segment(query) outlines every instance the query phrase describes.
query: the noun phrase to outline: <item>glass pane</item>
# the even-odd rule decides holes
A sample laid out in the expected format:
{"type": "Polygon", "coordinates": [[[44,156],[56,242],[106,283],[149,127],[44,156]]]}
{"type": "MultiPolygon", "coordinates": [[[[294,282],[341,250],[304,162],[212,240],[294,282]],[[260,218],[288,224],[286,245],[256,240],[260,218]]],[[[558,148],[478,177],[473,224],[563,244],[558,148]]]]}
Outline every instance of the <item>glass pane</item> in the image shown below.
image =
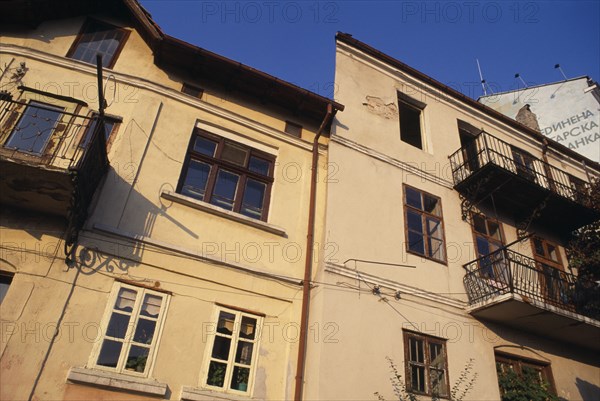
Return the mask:
{"type": "Polygon", "coordinates": [[[444,367],[444,360],[445,360],[443,352],[443,347],[441,344],[433,343],[429,343],[429,346],[431,362],[430,361],[431,366],[436,368],[443,369],[444,367]]]}
{"type": "Polygon", "coordinates": [[[216,336],[214,342],[212,353],[212,357],[218,359],[227,361],[229,357],[230,348],[231,344],[231,339],[226,337],[216,336]]]}
{"type": "Polygon", "coordinates": [[[427,212],[437,216],[441,216],[441,209],[439,200],[426,194],[423,195],[424,204],[424,208],[427,212]]]}
{"type": "Polygon", "coordinates": [[[423,233],[422,220],[421,216],[419,213],[409,210],[407,210],[407,220],[408,228],[410,231],[414,231],[418,233],[423,233]]]}
{"type": "Polygon", "coordinates": [[[268,176],[269,171],[270,163],[269,161],[265,160],[253,156],[250,158],[249,167],[248,165],[249,170],[263,175],[268,176]]]}
{"type": "Polygon", "coordinates": [[[443,233],[442,229],[441,220],[439,220],[431,218],[426,218],[427,224],[427,231],[428,235],[434,238],[441,240],[443,237],[442,238],[443,233]]]}
{"type": "Polygon", "coordinates": [[[126,334],[130,319],[130,315],[127,315],[119,313],[112,313],[106,332],[106,336],[118,338],[124,338],[126,334]]]}
{"type": "Polygon", "coordinates": [[[250,339],[254,339],[255,335],[256,321],[256,319],[245,316],[243,317],[242,318],[242,322],[240,330],[240,336],[241,338],[250,339]]]}
{"type": "Polygon", "coordinates": [[[431,238],[429,238],[428,241],[429,252],[429,256],[437,260],[444,261],[445,259],[444,245],[443,241],[437,239],[431,238]]]}
{"type": "Polygon", "coordinates": [[[541,240],[537,238],[533,238],[535,253],[541,256],[545,256],[545,254],[543,244],[541,240]]]}
{"type": "Polygon", "coordinates": [[[488,234],[486,226],[485,218],[481,216],[477,215],[473,215],[473,227],[476,232],[486,235],[488,234]]]}
{"type": "Polygon", "coordinates": [[[134,304],[136,299],[137,293],[136,291],[128,288],[121,288],[115,304],[115,309],[124,311],[128,312],[132,312],[134,304]]]}
{"type": "Polygon", "coordinates": [[[558,262],[558,251],[556,247],[550,244],[547,244],[548,258],[556,262],[558,262]]]}
{"type": "Polygon", "coordinates": [[[237,366],[235,366],[233,372],[231,383],[231,389],[242,391],[247,391],[249,378],[250,369],[237,366]]]}
{"type": "Polygon", "coordinates": [[[40,155],[41,155],[51,135],[63,109],[58,107],[50,106],[37,102],[31,101],[22,116],[17,125],[13,130],[10,137],[4,146],[40,155]],[[35,106],[42,106],[53,110],[43,109],[35,106]]]}
{"type": "Polygon", "coordinates": [[[123,343],[111,340],[104,340],[98,359],[97,364],[102,366],[113,367],[113,368],[117,366],[118,361],[121,351],[123,343]]]}
{"type": "Polygon", "coordinates": [[[223,387],[227,366],[226,364],[213,361],[211,361],[209,366],[209,370],[207,378],[207,384],[212,386],[223,387]]]}
{"type": "MultiPolygon", "coordinates": [[[[92,119],[87,128],[80,146],[87,147],[92,137],[92,135],[97,125],[97,119],[92,119]]],[[[104,131],[105,141],[108,141],[114,127],[115,123],[114,121],[105,121],[104,126],[104,131]]]]}
{"type": "Polygon", "coordinates": [[[494,222],[490,221],[488,221],[488,226],[489,236],[498,240],[501,240],[500,228],[498,224],[494,222]]]}
{"type": "Polygon", "coordinates": [[[411,365],[411,384],[412,389],[418,391],[425,392],[425,367],[411,365]]]}
{"type": "Polygon", "coordinates": [[[445,371],[437,369],[430,369],[431,381],[431,387],[432,393],[443,396],[447,393],[446,387],[445,376],[445,371]]]}
{"type": "Polygon", "coordinates": [[[162,301],[162,297],[156,295],[146,294],[143,303],[141,311],[141,315],[150,317],[157,318],[159,314],[162,301]]]}
{"type": "Polygon", "coordinates": [[[211,166],[211,165],[194,160],[190,160],[185,180],[181,192],[183,194],[200,200],[204,200],[205,193],[211,166]]]}
{"type": "Polygon", "coordinates": [[[233,208],[234,202],[239,176],[224,170],[219,170],[211,201],[211,203],[228,210],[232,210],[233,208]]]}
{"type": "Polygon", "coordinates": [[[152,342],[156,326],[156,321],[140,318],[138,321],[136,329],[134,334],[133,341],[144,344],[150,345],[152,342]]]}
{"type": "Polygon", "coordinates": [[[247,149],[229,142],[225,141],[223,149],[221,155],[221,159],[241,166],[245,166],[248,153],[247,149]]]}
{"type": "Polygon", "coordinates": [[[421,193],[409,187],[405,187],[406,197],[406,204],[422,210],[423,209],[421,201],[421,193]]]}
{"type": "Polygon", "coordinates": [[[243,341],[239,341],[238,344],[238,349],[237,347],[235,362],[240,363],[246,365],[251,365],[253,347],[253,343],[243,341]]]}
{"type": "Polygon", "coordinates": [[[425,255],[425,249],[424,245],[423,236],[419,234],[412,232],[408,232],[408,249],[417,253],[425,255]]]}
{"type": "Polygon", "coordinates": [[[264,198],[266,190],[266,184],[251,179],[247,179],[241,208],[240,212],[245,215],[252,218],[260,219],[262,215],[264,198]]]}
{"type": "Polygon", "coordinates": [[[423,341],[418,339],[413,338],[409,338],[409,343],[410,353],[409,357],[411,362],[412,361],[422,363],[424,362],[424,350],[423,345],[424,347],[423,341]]]}
{"type": "Polygon", "coordinates": [[[132,345],[127,359],[125,369],[138,372],[143,373],[145,369],[149,353],[149,348],[132,345]]]}
{"type": "Polygon", "coordinates": [[[217,330],[217,332],[224,334],[231,335],[233,331],[235,319],[235,315],[227,312],[222,311],[219,316],[219,320],[217,330]]]}
{"type": "Polygon", "coordinates": [[[194,145],[194,150],[199,153],[213,157],[214,157],[215,152],[217,145],[217,143],[203,137],[197,136],[194,145]]]}

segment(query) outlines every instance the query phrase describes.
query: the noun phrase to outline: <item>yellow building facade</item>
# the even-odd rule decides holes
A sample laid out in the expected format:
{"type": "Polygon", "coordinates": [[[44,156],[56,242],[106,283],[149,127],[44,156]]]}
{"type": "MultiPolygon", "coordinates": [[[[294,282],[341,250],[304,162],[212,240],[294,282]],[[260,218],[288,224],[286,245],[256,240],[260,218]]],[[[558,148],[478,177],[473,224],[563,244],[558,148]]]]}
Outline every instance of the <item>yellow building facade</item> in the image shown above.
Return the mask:
{"type": "Polygon", "coordinates": [[[236,399],[292,399],[301,380],[296,380],[301,343],[304,283],[323,247],[328,137],[332,116],[344,106],[261,72],[165,35],[136,1],[113,1],[101,6],[94,2],[67,5],[58,2],[53,10],[40,10],[23,3],[10,10],[15,19],[0,32],[2,109],[0,113],[2,210],[0,396],[1,400],[48,399],[171,399],[175,400],[236,399]],[[105,107],[99,107],[97,53],[102,54],[102,85],[105,107]]]}
{"type": "Polygon", "coordinates": [[[311,322],[318,328],[329,322],[335,325],[336,337],[323,339],[309,349],[309,373],[306,399],[337,400],[377,399],[376,392],[385,399],[400,399],[393,386],[408,400],[408,392],[427,400],[433,397],[472,400],[501,400],[500,379],[509,374],[528,375],[562,399],[591,400],[600,398],[600,320],[587,306],[585,296],[598,297],[597,284],[577,282],[576,272],[569,269],[565,247],[569,231],[598,220],[598,214],[588,207],[589,183],[600,176],[599,165],[475,101],[344,33],[336,34],[336,97],[347,109],[336,117],[329,150],[330,163],[337,167],[337,182],[329,184],[327,200],[327,243],[336,244],[337,253],[323,262],[313,294],[311,322]]]}

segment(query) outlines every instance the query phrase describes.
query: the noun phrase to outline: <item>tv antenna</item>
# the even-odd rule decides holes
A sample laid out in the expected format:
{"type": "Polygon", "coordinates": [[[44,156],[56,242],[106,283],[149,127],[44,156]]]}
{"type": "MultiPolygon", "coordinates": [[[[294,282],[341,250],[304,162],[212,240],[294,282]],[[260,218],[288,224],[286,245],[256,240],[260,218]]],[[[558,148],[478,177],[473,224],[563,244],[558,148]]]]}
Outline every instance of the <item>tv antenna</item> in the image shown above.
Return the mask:
{"type": "Polygon", "coordinates": [[[561,67],[560,64],[555,64],[554,68],[559,70],[563,77],[566,82],[568,79],[561,67]]]}
{"type": "Polygon", "coordinates": [[[520,73],[516,73],[514,77],[516,78],[514,79],[520,79],[520,80],[524,86],[526,90],[527,86],[527,84],[521,76],[520,73]]]}
{"type": "Polygon", "coordinates": [[[487,97],[487,93],[485,85],[486,82],[483,78],[483,77],[479,61],[480,60],[476,59],[478,69],[483,92],[485,97],[486,95],[487,97]]]}

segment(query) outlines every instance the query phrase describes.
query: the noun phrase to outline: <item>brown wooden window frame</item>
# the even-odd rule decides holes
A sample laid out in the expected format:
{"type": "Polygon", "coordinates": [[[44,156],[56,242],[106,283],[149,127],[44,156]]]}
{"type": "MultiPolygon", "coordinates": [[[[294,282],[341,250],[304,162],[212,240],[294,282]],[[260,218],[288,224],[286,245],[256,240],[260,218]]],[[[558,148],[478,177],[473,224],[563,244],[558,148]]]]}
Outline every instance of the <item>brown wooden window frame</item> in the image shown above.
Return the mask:
{"type": "MultiPolygon", "coordinates": [[[[106,140],[107,151],[109,151],[117,135],[120,125],[123,121],[121,117],[117,116],[109,115],[105,115],[105,121],[113,124],[106,140]]],[[[96,112],[92,112],[90,115],[91,118],[88,123],[83,132],[79,141],[79,146],[83,148],[88,147],[90,139],[87,139],[88,135],[91,135],[90,128],[92,125],[94,120],[92,119],[96,118],[97,114],[96,112]]]]}
{"type": "Polygon", "coordinates": [[[489,278],[496,279],[500,278],[506,280],[506,272],[508,268],[506,261],[502,262],[504,259],[504,253],[497,252],[493,260],[484,258],[488,255],[497,251],[505,246],[505,238],[502,224],[499,220],[489,217],[482,213],[471,212],[471,228],[473,237],[476,260],[479,260],[478,264],[480,271],[480,275],[489,278]],[[498,247],[485,255],[480,252],[478,239],[481,238],[487,242],[489,249],[489,244],[493,244],[498,247]],[[498,228],[498,233],[499,239],[490,234],[490,224],[495,224],[498,228]],[[482,218],[486,233],[481,232],[477,227],[476,220],[482,218]],[[483,270],[488,265],[493,273],[492,276],[483,270]]]}
{"type": "Polygon", "coordinates": [[[303,129],[302,125],[290,121],[286,121],[285,124],[285,129],[284,129],[286,133],[294,137],[301,138],[303,129]]]}
{"type": "Polygon", "coordinates": [[[403,330],[403,337],[405,361],[405,374],[406,380],[405,384],[408,391],[417,394],[430,396],[434,395],[431,385],[431,370],[439,370],[444,372],[444,393],[435,395],[446,399],[450,397],[450,393],[448,363],[447,343],[446,339],[427,335],[420,333],[407,330],[403,330]],[[433,367],[431,358],[430,344],[435,344],[440,345],[443,355],[443,366],[433,367]],[[425,381],[424,386],[424,390],[415,389],[413,385],[412,367],[423,368],[425,381]],[[410,339],[423,342],[423,361],[413,360],[411,357],[410,339]]]}
{"type": "Polygon", "coordinates": [[[273,176],[275,161],[275,156],[245,145],[198,128],[195,128],[192,134],[177,188],[177,193],[189,196],[217,207],[255,219],[267,221],[269,210],[271,190],[274,180],[273,176]],[[240,176],[236,186],[232,208],[228,209],[212,203],[218,174],[222,171],[240,176]],[[191,161],[205,164],[210,166],[202,199],[187,194],[183,191],[191,161]],[[261,184],[265,184],[265,188],[260,218],[249,216],[242,212],[242,203],[247,187],[248,178],[261,184]],[[247,155],[243,166],[222,159],[222,154],[225,144],[246,151],[247,155]],[[212,156],[201,153],[195,149],[196,138],[203,138],[217,144],[212,156]],[[267,174],[265,175],[251,170],[249,166],[252,157],[268,163],[267,174]]]}
{"type": "Polygon", "coordinates": [[[103,59],[103,68],[113,68],[130,34],[129,30],[111,24],[94,18],[87,18],[73,43],[70,48],[66,56],[67,57],[89,64],[95,65],[95,59],[91,64],[88,60],[83,60],[74,57],[76,51],[85,39],[93,38],[98,31],[94,28],[98,26],[109,28],[120,32],[122,36],[119,40],[119,44],[113,53],[109,62],[107,62],[103,59]]]}
{"type": "Polygon", "coordinates": [[[181,88],[181,92],[189,96],[200,99],[202,98],[204,91],[204,89],[194,85],[184,82],[181,88]]]}
{"type": "MultiPolygon", "coordinates": [[[[406,252],[426,258],[433,261],[447,265],[447,252],[441,198],[419,189],[406,184],[403,184],[403,200],[405,225],[406,252]],[[428,231],[427,226],[427,219],[439,220],[442,232],[441,239],[441,248],[443,252],[443,259],[439,259],[432,256],[429,241],[431,235],[428,231]],[[423,245],[425,253],[421,253],[415,250],[410,249],[410,233],[415,231],[409,228],[409,211],[420,214],[421,220],[421,233],[415,233],[423,236],[423,245]],[[439,216],[426,211],[424,207],[420,209],[412,205],[409,205],[407,201],[407,188],[411,190],[419,192],[421,197],[421,204],[424,205],[424,195],[436,200],[439,207],[439,216]]],[[[433,238],[439,241],[440,238],[433,238]]]]}
{"type": "MultiPolygon", "coordinates": [[[[544,380],[546,380],[549,385],[549,390],[553,395],[557,395],[555,384],[553,377],[550,363],[543,362],[528,358],[497,351],[495,354],[495,359],[497,370],[498,368],[498,364],[504,364],[509,366],[516,371],[517,374],[521,375],[523,367],[524,366],[530,367],[540,371],[544,380]]],[[[499,389],[501,393],[503,389],[499,389]]]]}

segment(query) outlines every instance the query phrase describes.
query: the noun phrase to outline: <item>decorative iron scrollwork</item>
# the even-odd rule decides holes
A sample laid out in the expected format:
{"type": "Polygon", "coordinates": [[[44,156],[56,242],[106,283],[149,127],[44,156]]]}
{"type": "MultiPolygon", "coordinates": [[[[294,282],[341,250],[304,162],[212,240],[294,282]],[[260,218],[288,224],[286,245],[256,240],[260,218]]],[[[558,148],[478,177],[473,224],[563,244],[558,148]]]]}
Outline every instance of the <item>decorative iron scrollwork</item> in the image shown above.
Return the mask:
{"type": "Polygon", "coordinates": [[[518,222],[516,225],[518,238],[521,239],[525,238],[528,234],[529,228],[532,222],[540,217],[543,211],[547,205],[550,195],[548,195],[545,199],[538,204],[527,218],[522,221],[518,222]]]}

